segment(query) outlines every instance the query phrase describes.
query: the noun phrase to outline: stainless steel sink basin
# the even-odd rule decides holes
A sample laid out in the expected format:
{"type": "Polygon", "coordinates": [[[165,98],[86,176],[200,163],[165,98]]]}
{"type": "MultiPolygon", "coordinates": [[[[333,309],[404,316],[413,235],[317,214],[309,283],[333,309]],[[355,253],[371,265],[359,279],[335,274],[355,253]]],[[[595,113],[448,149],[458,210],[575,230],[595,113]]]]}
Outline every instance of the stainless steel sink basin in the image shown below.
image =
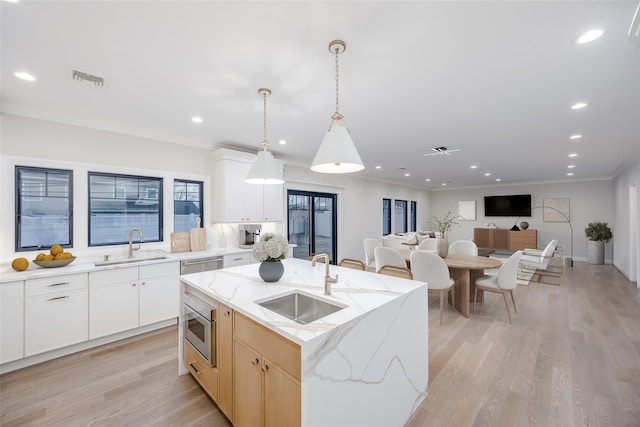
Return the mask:
{"type": "Polygon", "coordinates": [[[137,258],[121,260],[106,261],[100,262],[95,262],[94,265],[97,266],[106,266],[124,264],[136,263],[148,261],[167,259],[167,256],[155,256],[157,257],[141,258],[137,258]]]}
{"type": "Polygon", "coordinates": [[[283,296],[277,297],[258,303],[259,305],[290,319],[300,324],[307,324],[343,309],[344,307],[309,295],[298,292],[294,292],[283,296]]]}

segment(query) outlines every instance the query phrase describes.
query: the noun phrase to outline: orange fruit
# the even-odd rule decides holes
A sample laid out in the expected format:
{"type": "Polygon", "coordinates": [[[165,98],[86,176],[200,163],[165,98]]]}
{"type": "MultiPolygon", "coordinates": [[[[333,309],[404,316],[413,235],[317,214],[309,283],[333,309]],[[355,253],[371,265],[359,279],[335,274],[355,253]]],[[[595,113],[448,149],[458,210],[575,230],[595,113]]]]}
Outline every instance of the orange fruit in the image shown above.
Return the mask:
{"type": "Polygon", "coordinates": [[[54,260],[54,255],[48,254],[46,256],[45,254],[43,261],[50,261],[54,260]]]}
{"type": "Polygon", "coordinates": [[[54,256],[54,260],[62,260],[66,259],[65,255],[64,253],[60,253],[54,256]]]}
{"type": "Polygon", "coordinates": [[[64,252],[65,258],[65,259],[69,259],[73,258],[73,254],[70,252],[64,252]]]}
{"type": "Polygon", "coordinates": [[[64,250],[62,246],[58,244],[56,244],[51,246],[50,251],[51,255],[55,255],[53,256],[60,254],[64,252],[64,250]]]}
{"type": "Polygon", "coordinates": [[[27,269],[29,265],[28,259],[20,257],[13,260],[11,266],[14,270],[19,271],[23,271],[27,269]]]}
{"type": "Polygon", "coordinates": [[[44,258],[46,254],[42,253],[40,253],[36,256],[35,260],[37,261],[41,261],[45,259],[44,258]]]}

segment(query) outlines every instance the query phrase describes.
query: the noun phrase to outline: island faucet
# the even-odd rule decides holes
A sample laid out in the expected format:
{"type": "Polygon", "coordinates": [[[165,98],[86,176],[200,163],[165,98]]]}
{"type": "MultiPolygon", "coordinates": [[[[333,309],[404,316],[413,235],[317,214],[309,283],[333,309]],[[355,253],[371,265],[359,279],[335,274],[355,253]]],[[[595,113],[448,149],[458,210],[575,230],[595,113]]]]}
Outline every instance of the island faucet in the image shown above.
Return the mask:
{"type": "Polygon", "coordinates": [[[324,290],[324,295],[331,295],[331,283],[338,283],[338,273],[335,278],[330,277],[329,266],[329,257],[326,253],[322,253],[313,256],[312,261],[312,267],[315,267],[316,261],[322,259],[325,264],[324,290]]]}
{"type": "Polygon", "coordinates": [[[143,243],[144,241],[142,230],[138,228],[134,228],[129,231],[128,249],[128,258],[133,258],[133,251],[135,250],[139,250],[140,248],[140,244],[135,248],[133,248],[133,236],[134,232],[138,232],[140,239],[140,243],[143,243]]]}

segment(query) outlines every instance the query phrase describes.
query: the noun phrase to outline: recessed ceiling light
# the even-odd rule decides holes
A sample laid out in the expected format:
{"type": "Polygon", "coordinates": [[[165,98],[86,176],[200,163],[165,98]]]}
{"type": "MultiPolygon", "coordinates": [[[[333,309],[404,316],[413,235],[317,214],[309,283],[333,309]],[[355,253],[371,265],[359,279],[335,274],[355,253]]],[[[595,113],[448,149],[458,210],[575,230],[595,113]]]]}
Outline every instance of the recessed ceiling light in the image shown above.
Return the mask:
{"type": "Polygon", "coordinates": [[[496,178],[496,181],[499,182],[502,180],[500,178],[496,178]]]}
{"type": "Polygon", "coordinates": [[[490,173],[485,173],[484,176],[489,176],[492,174],[490,173]]]}
{"type": "Polygon", "coordinates": [[[21,0],[6,0],[4,1],[15,3],[19,2],[21,0]]]}
{"type": "Polygon", "coordinates": [[[571,172],[569,172],[565,175],[569,176],[573,176],[575,174],[571,172]]]}
{"type": "Polygon", "coordinates": [[[197,123],[202,123],[203,121],[203,119],[201,117],[195,116],[191,118],[192,122],[197,123]]]}
{"type": "Polygon", "coordinates": [[[566,167],[570,169],[575,168],[575,165],[569,165],[566,167]]]}
{"type": "Polygon", "coordinates": [[[594,40],[595,40],[603,35],[603,30],[599,29],[593,29],[595,30],[590,30],[581,35],[577,40],[578,45],[579,44],[583,44],[588,43],[594,40]]]}
{"type": "Polygon", "coordinates": [[[410,173],[405,173],[404,175],[405,177],[409,177],[410,175],[410,173]]]}
{"type": "Polygon", "coordinates": [[[572,153],[568,155],[568,157],[573,158],[578,156],[578,154],[576,153],[572,153]]]}
{"type": "Polygon", "coordinates": [[[17,72],[13,74],[15,75],[14,76],[23,80],[30,81],[35,81],[36,79],[34,76],[26,72],[17,72]]]}
{"type": "Polygon", "coordinates": [[[446,183],[442,183],[442,186],[446,186],[448,184],[446,183]]]}
{"type": "Polygon", "coordinates": [[[383,168],[379,165],[376,165],[375,168],[376,169],[380,169],[383,168]]]}
{"type": "Polygon", "coordinates": [[[430,182],[432,180],[428,178],[424,180],[427,182],[430,182]]]}
{"type": "Polygon", "coordinates": [[[286,145],[287,143],[287,141],[283,139],[281,139],[277,142],[281,145],[286,145]]]}
{"type": "Polygon", "coordinates": [[[471,165],[470,168],[472,169],[476,169],[477,167],[477,165],[471,165]]]}
{"type": "Polygon", "coordinates": [[[570,139],[574,139],[573,140],[582,138],[582,135],[580,134],[575,134],[570,136],[570,139]]]}
{"type": "Polygon", "coordinates": [[[587,107],[588,104],[584,102],[578,102],[571,106],[571,109],[575,110],[577,109],[581,109],[587,107]]]}

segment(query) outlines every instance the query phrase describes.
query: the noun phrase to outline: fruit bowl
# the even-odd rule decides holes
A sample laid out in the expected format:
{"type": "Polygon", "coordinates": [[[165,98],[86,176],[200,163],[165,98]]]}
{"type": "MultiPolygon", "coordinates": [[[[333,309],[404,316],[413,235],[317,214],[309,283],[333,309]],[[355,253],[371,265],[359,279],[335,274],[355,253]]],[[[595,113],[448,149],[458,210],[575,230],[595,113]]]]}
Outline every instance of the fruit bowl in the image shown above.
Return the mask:
{"type": "Polygon", "coordinates": [[[39,261],[33,260],[33,264],[34,263],[39,266],[45,268],[53,268],[65,266],[69,264],[74,261],[77,257],[71,257],[71,258],[59,260],[43,261],[39,261]]]}

